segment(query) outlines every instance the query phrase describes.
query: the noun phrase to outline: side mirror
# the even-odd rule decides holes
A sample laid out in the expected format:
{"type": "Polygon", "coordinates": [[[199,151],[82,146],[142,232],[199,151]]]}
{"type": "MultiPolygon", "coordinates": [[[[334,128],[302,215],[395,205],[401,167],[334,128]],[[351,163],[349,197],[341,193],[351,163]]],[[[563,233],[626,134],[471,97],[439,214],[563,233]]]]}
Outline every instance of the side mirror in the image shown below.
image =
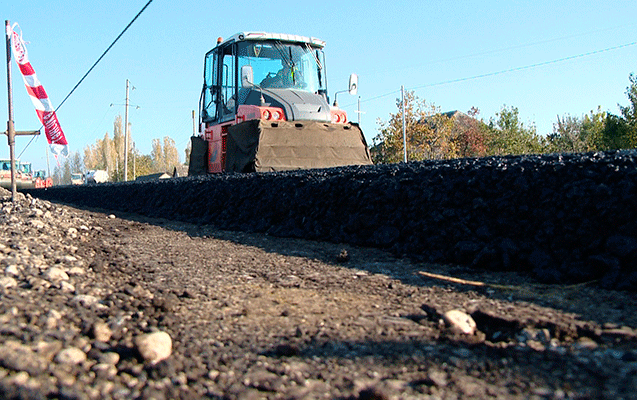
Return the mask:
{"type": "Polygon", "coordinates": [[[248,65],[245,65],[241,67],[241,81],[242,87],[249,87],[254,85],[253,81],[254,79],[253,74],[253,70],[252,66],[248,65]]]}
{"type": "Polygon", "coordinates": [[[356,95],[358,90],[358,78],[357,74],[351,74],[349,80],[349,94],[352,95],[356,95]]]}

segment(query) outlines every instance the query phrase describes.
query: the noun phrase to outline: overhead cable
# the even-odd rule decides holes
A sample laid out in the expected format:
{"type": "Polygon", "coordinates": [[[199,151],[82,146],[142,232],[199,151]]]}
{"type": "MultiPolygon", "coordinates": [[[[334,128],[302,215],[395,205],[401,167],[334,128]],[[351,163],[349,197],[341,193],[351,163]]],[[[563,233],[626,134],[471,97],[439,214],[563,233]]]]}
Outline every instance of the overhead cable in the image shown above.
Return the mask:
{"type": "MultiPolygon", "coordinates": [[[[124,29],[111,44],[102,54],[98,59],[90,68],[79,81],[66,96],[54,111],[57,112],[60,108],[83,81],[111,49],[120,38],[153,1],[154,0],[149,0],[146,4],[128,24],[124,29]]],[[[29,146],[36,137],[37,136],[33,136],[31,140],[27,144],[18,157],[19,158],[29,146]]]]}
{"type": "Polygon", "coordinates": [[[636,45],[637,41],[625,44],[604,49],[558,59],[529,65],[520,67],[517,67],[505,70],[468,77],[428,84],[411,88],[412,90],[435,86],[477,79],[513,72],[535,68],[566,61],[589,56],[636,45]]]}
{"type": "MultiPolygon", "coordinates": [[[[454,83],[472,80],[499,75],[507,73],[536,68],[548,65],[585,57],[607,52],[637,45],[637,41],[624,44],[603,49],[557,59],[509,69],[488,73],[462,78],[455,79],[406,88],[406,90],[413,90],[444,85],[454,83]]],[[[393,94],[400,93],[400,90],[395,90],[384,94],[372,97],[368,99],[360,100],[361,103],[367,102],[379,99],[393,94]]],[[[355,105],[354,103],[344,106],[347,107],[355,105]]]]}
{"type": "Polygon", "coordinates": [[[145,10],[150,4],[154,0],[149,0],[146,4],[130,22],[111,44],[102,54],[98,59],[78,82],[64,99],[58,106],[55,111],[57,111],[65,102],[76,89],[102,59],[108,52],[135,21],[145,10]]]}

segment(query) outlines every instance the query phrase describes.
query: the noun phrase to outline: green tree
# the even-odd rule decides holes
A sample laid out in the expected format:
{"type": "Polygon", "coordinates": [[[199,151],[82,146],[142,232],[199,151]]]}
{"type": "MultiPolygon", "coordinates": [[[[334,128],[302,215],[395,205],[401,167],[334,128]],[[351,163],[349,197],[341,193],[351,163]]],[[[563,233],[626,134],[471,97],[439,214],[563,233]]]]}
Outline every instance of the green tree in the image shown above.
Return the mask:
{"type": "Polygon", "coordinates": [[[179,152],[173,139],[167,136],[163,137],[164,146],[163,150],[164,152],[165,168],[163,171],[167,172],[171,172],[175,167],[181,165],[179,157],[179,152]]]}
{"type": "Polygon", "coordinates": [[[596,151],[605,149],[604,142],[604,133],[607,113],[601,110],[601,106],[598,106],[596,111],[591,110],[588,114],[583,117],[581,124],[582,136],[587,146],[586,151],[596,151]]]}
{"type": "Polygon", "coordinates": [[[150,156],[152,161],[152,168],[154,172],[160,171],[164,168],[165,162],[164,157],[164,153],[160,139],[152,139],[151,144],[151,152],[150,156]]]}
{"type": "Polygon", "coordinates": [[[191,146],[191,142],[189,139],[187,146],[184,151],[185,153],[185,160],[184,164],[187,165],[189,165],[191,152],[192,151],[191,146]]]}
{"type": "MultiPolygon", "coordinates": [[[[405,95],[404,113],[405,117],[405,129],[407,141],[407,157],[409,161],[431,159],[446,159],[456,157],[458,153],[457,144],[454,140],[452,132],[452,123],[449,117],[441,113],[436,106],[418,98],[413,91],[407,91],[405,95]]],[[[402,99],[397,99],[396,104],[398,111],[390,116],[388,121],[377,120],[381,132],[373,140],[373,145],[371,149],[372,158],[375,163],[390,163],[403,161],[404,152],[402,123],[403,117],[402,99]]]]}
{"type": "Polygon", "coordinates": [[[150,155],[146,155],[136,154],[135,157],[136,170],[135,177],[147,175],[151,174],[155,172],[153,168],[153,163],[152,159],[150,155]]]}
{"type": "Polygon", "coordinates": [[[547,140],[548,140],[547,149],[552,152],[581,152],[589,150],[582,134],[582,122],[579,118],[568,115],[561,117],[558,114],[557,118],[557,122],[553,124],[553,133],[548,135],[547,140]]]}
{"type": "Polygon", "coordinates": [[[636,143],[630,124],[622,117],[610,113],[606,115],[603,133],[603,146],[601,150],[610,150],[634,148],[636,143]]]}
{"type": "Polygon", "coordinates": [[[629,77],[630,84],[627,88],[626,93],[630,103],[628,106],[619,106],[622,115],[626,121],[630,124],[634,126],[637,122],[637,77],[635,74],[631,73],[629,77]]]}
{"type": "Polygon", "coordinates": [[[537,134],[535,126],[526,128],[519,118],[519,110],[515,107],[511,107],[503,106],[500,112],[496,113],[496,118],[491,118],[489,125],[491,133],[487,151],[489,155],[528,154],[536,154],[544,152],[546,147],[543,138],[537,134]]]}
{"type": "Polygon", "coordinates": [[[98,139],[93,145],[87,145],[84,149],[84,164],[88,170],[98,169],[107,171],[111,180],[116,181],[120,180],[122,176],[122,171],[119,167],[124,164],[122,156],[124,148],[119,145],[123,142],[122,135],[121,116],[118,115],[115,119],[113,127],[114,138],[112,140],[107,131],[102,139],[98,139]],[[121,147],[122,153],[118,153],[118,147],[121,147]]]}
{"type": "Polygon", "coordinates": [[[630,104],[626,106],[619,105],[621,116],[614,115],[610,113],[606,115],[604,128],[602,138],[604,149],[631,149],[637,147],[637,76],[631,73],[629,77],[630,84],[627,88],[626,93],[630,104]]]}
{"type": "Polygon", "coordinates": [[[553,133],[547,136],[547,150],[551,152],[584,152],[606,150],[619,143],[613,144],[615,141],[616,132],[612,132],[614,128],[607,129],[606,123],[607,123],[608,114],[603,112],[599,106],[596,111],[591,110],[589,113],[580,118],[570,116],[566,115],[562,117],[558,116],[557,121],[553,127],[553,133]]]}
{"type": "MultiPolygon", "coordinates": [[[[125,140],[121,115],[117,115],[113,124],[113,135],[112,140],[107,131],[103,139],[98,139],[95,143],[84,148],[84,163],[87,169],[100,169],[108,171],[110,179],[115,182],[124,180],[124,164],[125,140]]],[[[138,176],[146,175],[158,172],[172,172],[174,167],[180,165],[179,152],[173,139],[167,136],[162,139],[152,139],[151,146],[151,155],[143,155],[135,148],[129,136],[128,173],[128,179],[133,180],[138,176]]],[[[131,128],[129,123],[129,134],[131,128]]]]}
{"type": "Polygon", "coordinates": [[[67,158],[67,160],[70,164],[70,169],[71,169],[73,173],[78,172],[85,173],[86,171],[82,158],[78,152],[73,152],[69,158],[67,158]]]}
{"type": "Polygon", "coordinates": [[[180,165],[179,154],[175,142],[172,138],[165,136],[161,142],[159,139],[153,139],[152,141],[151,158],[154,172],[172,172],[174,167],[180,165]]]}

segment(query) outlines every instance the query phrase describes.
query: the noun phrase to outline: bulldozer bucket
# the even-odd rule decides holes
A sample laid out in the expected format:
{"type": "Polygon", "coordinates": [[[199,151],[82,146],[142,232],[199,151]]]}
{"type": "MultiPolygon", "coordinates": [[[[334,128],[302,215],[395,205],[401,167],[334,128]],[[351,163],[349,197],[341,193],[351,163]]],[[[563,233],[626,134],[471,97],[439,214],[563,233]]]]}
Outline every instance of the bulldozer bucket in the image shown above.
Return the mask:
{"type": "Polygon", "coordinates": [[[337,124],[313,121],[273,121],[249,120],[229,127],[227,144],[226,171],[245,172],[255,171],[261,172],[304,169],[325,168],[350,165],[368,165],[372,164],[368,147],[362,132],[357,124],[337,124]]]}

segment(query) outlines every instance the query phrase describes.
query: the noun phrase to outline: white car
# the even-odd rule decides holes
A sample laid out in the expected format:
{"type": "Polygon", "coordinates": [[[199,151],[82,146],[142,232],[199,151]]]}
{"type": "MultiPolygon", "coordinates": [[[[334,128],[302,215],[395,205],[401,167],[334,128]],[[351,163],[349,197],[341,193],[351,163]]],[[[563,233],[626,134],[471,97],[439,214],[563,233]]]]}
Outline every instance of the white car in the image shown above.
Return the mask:
{"type": "Polygon", "coordinates": [[[100,183],[107,182],[108,180],[108,174],[106,171],[102,170],[91,170],[87,172],[86,177],[86,183],[100,183]]]}
{"type": "Polygon", "coordinates": [[[84,178],[84,174],[80,173],[75,173],[71,174],[71,184],[74,185],[80,185],[84,184],[85,180],[84,178]]]}

